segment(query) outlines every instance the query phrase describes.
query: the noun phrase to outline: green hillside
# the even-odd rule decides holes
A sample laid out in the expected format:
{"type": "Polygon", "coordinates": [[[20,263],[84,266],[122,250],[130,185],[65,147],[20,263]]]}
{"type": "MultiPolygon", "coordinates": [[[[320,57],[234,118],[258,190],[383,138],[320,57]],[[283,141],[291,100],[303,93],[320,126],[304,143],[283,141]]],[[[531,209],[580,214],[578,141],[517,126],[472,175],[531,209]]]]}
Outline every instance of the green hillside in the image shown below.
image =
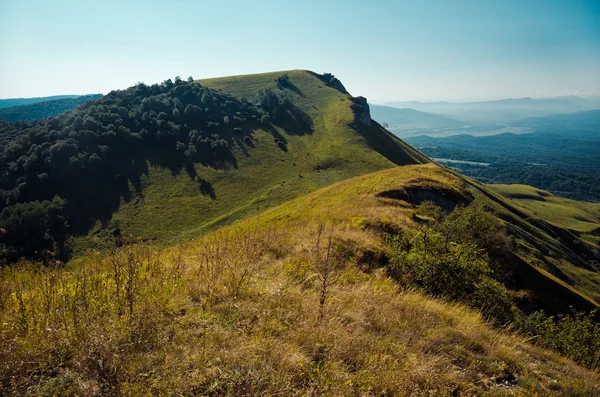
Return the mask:
{"type": "Polygon", "coordinates": [[[594,208],[557,199],[526,187],[496,187],[503,194],[433,162],[371,120],[365,98],[352,98],[334,76],[302,71],[286,72],[138,86],[109,94],[55,118],[6,126],[1,130],[0,191],[4,199],[0,226],[1,252],[9,258],[32,252],[31,261],[16,261],[0,269],[0,344],[11,347],[0,352],[0,393],[43,395],[238,395],[245,394],[414,395],[595,395],[600,383],[594,370],[600,366],[600,325],[594,322],[600,303],[597,252],[584,240],[594,232],[581,224],[596,213],[594,208]],[[546,214],[517,201],[532,198],[556,206],[546,214]],[[60,244],[75,244],[75,258],[61,264],[60,244]],[[581,210],[558,216],[554,212],[570,206],[581,210]]]}
{"type": "MultiPolygon", "coordinates": [[[[494,328],[482,314],[463,304],[427,294],[393,274],[393,251],[386,242],[386,233],[402,235],[426,226],[427,218],[414,212],[422,199],[434,200],[441,205],[484,199],[465,180],[434,164],[395,167],[336,183],[190,241],[160,250],[140,244],[112,253],[100,253],[79,258],[65,268],[44,268],[33,273],[27,263],[0,270],[0,316],[0,343],[11,348],[0,351],[0,392],[18,395],[308,395],[524,395],[593,396],[599,392],[598,370],[589,370],[545,348],[541,337],[494,328]]],[[[555,333],[556,351],[569,347],[568,356],[597,369],[593,354],[598,348],[597,339],[587,339],[581,328],[567,328],[568,335],[555,333]],[[591,362],[581,353],[592,350],[591,362]]],[[[566,295],[558,288],[551,291],[563,299],[566,295]]]]}
{"type": "Polygon", "coordinates": [[[598,234],[600,225],[600,203],[591,203],[573,200],[553,195],[551,193],[526,185],[511,185],[493,184],[488,186],[489,188],[514,202],[518,204],[530,213],[555,225],[564,228],[588,238],[596,244],[598,240],[593,238],[598,234]]]}
{"type": "Polygon", "coordinates": [[[53,119],[38,120],[31,125],[6,123],[0,127],[0,164],[8,171],[0,177],[0,196],[4,197],[0,226],[9,231],[4,235],[7,258],[43,256],[43,252],[55,251],[61,259],[70,246],[80,253],[86,248],[114,245],[114,238],[125,242],[138,239],[163,243],[184,239],[242,218],[337,181],[394,166],[428,161],[425,157],[371,120],[366,100],[350,96],[334,76],[299,70],[201,81],[170,80],[150,86],[141,84],[122,91],[115,91],[53,119]],[[57,225],[47,227],[54,232],[44,238],[44,225],[57,225]],[[22,222],[25,213],[34,213],[26,222],[22,222]],[[64,236],[76,237],[70,244],[64,236]]]}
{"type": "Polygon", "coordinates": [[[426,158],[373,122],[368,126],[361,123],[353,109],[355,103],[352,97],[328,85],[315,74],[305,71],[282,72],[201,80],[200,84],[251,101],[261,89],[270,88],[278,91],[276,79],[287,74],[291,85],[287,90],[294,105],[307,115],[311,126],[310,131],[295,131],[274,125],[275,132],[258,129],[253,131],[253,147],[244,144],[234,146],[233,151],[237,165],[221,169],[196,164],[195,168],[199,177],[211,184],[215,198],[200,193],[197,183],[184,173],[175,176],[168,169],[150,166],[148,175],[142,177],[144,199],[123,204],[113,217],[119,222],[124,233],[145,239],[174,239],[191,236],[227,224],[322,187],[351,177],[399,165],[423,162],[426,158]],[[274,140],[274,133],[285,143],[287,151],[282,150],[274,140]]]}
{"type": "Polygon", "coordinates": [[[79,97],[81,95],[58,95],[54,96],[41,97],[27,98],[14,98],[0,99],[0,109],[18,106],[28,105],[41,102],[51,101],[65,99],[71,99],[79,97]]]}
{"type": "MultiPolygon", "coordinates": [[[[598,265],[600,242],[600,204],[581,202],[555,196],[545,191],[524,185],[486,185],[493,191],[506,198],[508,202],[504,203],[504,208],[513,208],[513,214],[518,214],[519,218],[528,223],[528,232],[524,239],[527,243],[528,261],[547,278],[559,280],[590,299],[597,305],[600,303],[600,269],[598,265]]],[[[552,289],[547,295],[555,293],[552,289]]]]}

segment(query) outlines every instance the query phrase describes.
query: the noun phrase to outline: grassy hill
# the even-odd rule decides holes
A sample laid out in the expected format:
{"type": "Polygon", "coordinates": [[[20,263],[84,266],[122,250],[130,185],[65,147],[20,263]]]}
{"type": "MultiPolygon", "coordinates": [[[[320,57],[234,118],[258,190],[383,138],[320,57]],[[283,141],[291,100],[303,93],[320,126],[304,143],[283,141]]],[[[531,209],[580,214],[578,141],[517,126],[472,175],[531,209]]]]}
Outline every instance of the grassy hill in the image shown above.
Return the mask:
{"type": "MultiPolygon", "coordinates": [[[[585,311],[600,307],[600,280],[589,230],[583,231],[582,218],[597,216],[594,207],[553,218],[517,201],[539,196],[558,209],[576,205],[527,188],[489,187],[433,163],[371,119],[364,98],[352,98],[337,79],[302,70],[156,85],[139,85],[28,127],[21,147],[35,152],[21,157],[18,147],[8,146],[2,154],[11,161],[2,181],[25,169],[24,179],[4,197],[9,201],[29,193],[27,183],[44,183],[36,168],[57,163],[57,182],[83,168],[87,172],[67,200],[95,207],[81,197],[115,181],[121,189],[107,219],[96,219],[89,233],[76,238],[77,257],[64,265],[46,258],[46,266],[24,261],[0,269],[0,394],[65,395],[595,395],[599,390],[599,375],[545,349],[548,346],[592,368],[598,368],[599,327],[582,319],[570,328],[552,328],[552,319],[533,324],[514,305],[517,302],[523,313],[542,308],[552,314],[585,311]],[[471,280],[457,280],[467,294],[455,299],[418,281],[416,269],[445,255],[439,268],[425,268],[433,278],[448,264],[466,258],[446,274],[451,282],[458,270],[471,277],[473,269],[481,269],[471,280]],[[502,234],[502,252],[493,254],[469,241],[444,240],[444,232],[460,237],[475,231],[494,241],[496,224],[505,225],[509,238],[502,234]],[[494,214],[493,223],[449,218],[462,204],[481,204],[494,214]],[[38,142],[39,150],[28,139],[41,139],[49,125],[48,140],[60,135],[59,130],[81,140],[38,142]],[[444,230],[441,215],[422,203],[432,202],[451,214],[446,217],[457,222],[444,230]],[[513,321],[500,323],[488,313],[499,306],[513,321]],[[442,249],[415,256],[414,247],[441,243],[442,249]],[[103,179],[101,170],[120,171],[114,179],[103,179]],[[114,247],[117,229],[124,245],[118,249],[96,249],[114,247]],[[96,144],[101,139],[114,143],[107,149],[96,144]],[[207,134],[194,128],[211,128],[220,134],[207,134]],[[77,152],[75,143],[97,152],[77,152]],[[414,268],[403,273],[400,270],[407,262],[414,268]],[[206,148],[194,158],[195,148],[206,148]]],[[[29,221],[45,210],[54,216],[43,227],[61,226],[60,200],[4,207],[10,222],[29,221]]],[[[3,239],[14,230],[0,224],[3,239]]],[[[34,221],[29,234],[41,228],[34,221]]]]}
{"type": "Polygon", "coordinates": [[[63,260],[68,257],[69,246],[78,254],[87,248],[114,246],[115,240],[128,242],[134,239],[164,243],[180,241],[251,215],[295,197],[347,178],[399,165],[426,162],[427,158],[372,121],[366,99],[351,97],[334,76],[299,70],[210,80],[198,82],[175,80],[149,86],[142,83],[124,90],[114,91],[95,101],[90,101],[57,117],[26,123],[0,123],[0,166],[4,171],[0,176],[0,227],[8,231],[0,239],[0,260],[13,261],[23,256],[46,260],[54,253],[63,260]]]}
{"type": "Polygon", "coordinates": [[[401,167],[368,175],[326,188],[302,197],[261,215],[261,219],[270,224],[285,223],[296,218],[300,219],[308,214],[377,230],[404,230],[413,228],[417,225],[411,217],[412,211],[411,206],[401,206],[408,200],[405,193],[398,192],[414,191],[415,203],[424,200],[433,200],[440,205],[454,205],[474,199],[488,207],[507,223],[509,232],[517,241],[516,255],[506,258],[515,273],[512,282],[515,288],[531,291],[533,299],[545,310],[563,312],[568,312],[570,304],[581,310],[590,310],[600,306],[600,273],[591,263],[593,252],[585,247],[584,240],[561,225],[555,226],[542,218],[532,216],[517,206],[490,191],[486,186],[457,174],[450,173],[446,168],[432,165],[401,167]],[[387,195],[399,199],[381,200],[387,195]],[[282,215],[278,212],[287,209],[282,215]]]}
{"type": "Polygon", "coordinates": [[[529,223],[540,227],[543,244],[536,244],[538,249],[531,251],[537,267],[543,269],[586,296],[593,299],[596,306],[600,301],[600,275],[598,270],[597,259],[599,245],[600,219],[600,205],[596,203],[586,203],[555,196],[547,192],[525,185],[488,185],[490,189],[505,197],[529,223]],[[571,253],[582,253],[588,260],[582,261],[571,253]],[[548,248],[540,250],[546,253],[540,252],[539,248],[544,245],[548,248]],[[593,261],[594,251],[596,256],[593,261]]]}
{"type": "Polygon", "coordinates": [[[33,275],[26,265],[2,270],[1,302],[15,302],[1,306],[0,341],[11,348],[0,351],[0,386],[16,394],[69,395],[150,395],[154,394],[229,395],[527,395],[591,396],[600,392],[598,374],[539,347],[529,337],[493,328],[476,312],[460,304],[443,302],[410,289],[402,290],[381,267],[386,254],[383,230],[410,230],[421,221],[414,215],[414,204],[425,198],[442,202],[479,193],[467,181],[434,164],[396,167],[333,184],[191,241],[162,250],[140,245],[132,246],[119,253],[90,255],[72,262],[67,270],[47,268],[33,275]],[[323,270],[319,265],[329,254],[330,244],[337,264],[323,302],[323,270]]]}
{"type": "Polygon", "coordinates": [[[359,175],[399,165],[412,164],[427,161],[425,157],[398,139],[374,122],[367,126],[359,122],[353,108],[355,103],[352,97],[328,85],[313,73],[299,70],[255,75],[229,77],[199,81],[204,86],[220,90],[237,97],[252,100],[259,90],[267,88],[277,89],[276,77],[287,75],[293,87],[290,91],[292,103],[309,117],[310,130],[298,131],[275,127],[275,133],[285,141],[286,151],[282,150],[274,140],[272,131],[258,129],[253,132],[253,147],[238,144],[233,150],[237,165],[222,169],[196,164],[195,168],[199,177],[210,183],[214,196],[201,194],[197,183],[185,173],[175,175],[168,169],[150,166],[148,175],[142,176],[143,199],[121,204],[113,219],[119,221],[123,232],[147,240],[170,240],[189,237],[228,224],[324,186],[359,175]]]}
{"type": "Polygon", "coordinates": [[[569,199],[552,195],[551,193],[525,185],[512,185],[492,184],[489,188],[514,202],[518,204],[530,213],[555,225],[569,230],[578,234],[584,235],[596,244],[598,240],[594,238],[600,224],[600,204],[584,202],[569,199]]]}

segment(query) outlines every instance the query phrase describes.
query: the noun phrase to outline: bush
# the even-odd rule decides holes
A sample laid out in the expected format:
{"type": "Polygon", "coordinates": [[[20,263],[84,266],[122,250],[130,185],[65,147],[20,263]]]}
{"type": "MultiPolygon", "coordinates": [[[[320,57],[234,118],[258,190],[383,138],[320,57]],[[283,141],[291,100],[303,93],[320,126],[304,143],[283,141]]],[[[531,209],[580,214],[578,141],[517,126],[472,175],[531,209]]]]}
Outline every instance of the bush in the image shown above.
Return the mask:
{"type": "Polygon", "coordinates": [[[392,235],[387,238],[391,248],[388,270],[391,276],[405,285],[416,285],[432,295],[445,297],[450,300],[462,302],[482,311],[486,317],[501,325],[514,321],[517,311],[501,284],[491,278],[492,271],[489,265],[489,257],[487,252],[497,248],[506,237],[503,229],[495,217],[488,214],[479,206],[459,207],[447,216],[431,203],[426,202],[416,209],[420,215],[425,215],[432,219],[431,223],[410,231],[402,235],[392,235]]]}
{"type": "Polygon", "coordinates": [[[600,368],[600,325],[594,321],[595,311],[588,313],[574,313],[571,315],[560,315],[556,318],[552,316],[547,316],[542,311],[534,313],[523,322],[521,327],[523,331],[534,337],[537,343],[545,347],[550,348],[590,368],[600,368]]]}

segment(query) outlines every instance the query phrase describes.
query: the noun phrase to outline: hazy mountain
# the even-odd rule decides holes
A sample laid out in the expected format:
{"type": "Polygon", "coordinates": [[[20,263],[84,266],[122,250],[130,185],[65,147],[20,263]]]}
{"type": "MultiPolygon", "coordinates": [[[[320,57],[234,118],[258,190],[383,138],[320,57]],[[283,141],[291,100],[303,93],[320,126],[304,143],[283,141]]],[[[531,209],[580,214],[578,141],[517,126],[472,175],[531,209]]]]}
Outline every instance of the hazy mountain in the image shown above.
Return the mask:
{"type": "Polygon", "coordinates": [[[400,109],[388,106],[374,105],[370,105],[371,114],[374,119],[381,123],[387,123],[389,130],[400,136],[412,135],[416,133],[423,133],[423,131],[440,130],[451,128],[464,127],[466,123],[450,118],[435,114],[423,112],[414,109],[406,108],[400,109]]]}
{"type": "Polygon", "coordinates": [[[0,109],[0,120],[4,120],[13,122],[20,121],[30,121],[58,115],[79,105],[88,101],[100,98],[103,95],[97,94],[92,94],[76,97],[71,97],[38,102],[30,104],[14,106],[0,109]]]}
{"type": "Polygon", "coordinates": [[[476,178],[487,183],[525,184],[553,192],[558,195],[574,199],[600,202],[600,157],[597,150],[600,145],[600,109],[580,112],[554,115],[518,120],[513,123],[528,129],[531,133],[519,134],[506,133],[489,136],[473,136],[469,134],[455,135],[442,138],[429,136],[408,137],[406,141],[415,146],[431,157],[448,164],[465,175],[476,178]]]}
{"type": "Polygon", "coordinates": [[[400,102],[391,102],[384,104],[396,108],[411,108],[419,111],[440,114],[466,121],[506,122],[531,117],[536,117],[560,113],[567,113],[593,109],[600,107],[596,101],[583,99],[578,97],[565,97],[561,98],[530,98],[504,99],[492,101],[455,103],[447,102],[420,102],[416,101],[400,102]]]}
{"type": "Polygon", "coordinates": [[[0,108],[4,108],[23,105],[27,105],[36,103],[41,102],[55,100],[80,97],[80,95],[58,95],[54,96],[41,97],[23,98],[14,98],[0,99],[0,108]]]}
{"type": "Polygon", "coordinates": [[[535,131],[554,132],[561,134],[568,134],[569,138],[574,136],[583,137],[589,137],[596,138],[600,137],[600,108],[594,110],[590,110],[572,113],[555,114],[541,117],[531,117],[515,121],[509,124],[530,128],[535,131]]]}

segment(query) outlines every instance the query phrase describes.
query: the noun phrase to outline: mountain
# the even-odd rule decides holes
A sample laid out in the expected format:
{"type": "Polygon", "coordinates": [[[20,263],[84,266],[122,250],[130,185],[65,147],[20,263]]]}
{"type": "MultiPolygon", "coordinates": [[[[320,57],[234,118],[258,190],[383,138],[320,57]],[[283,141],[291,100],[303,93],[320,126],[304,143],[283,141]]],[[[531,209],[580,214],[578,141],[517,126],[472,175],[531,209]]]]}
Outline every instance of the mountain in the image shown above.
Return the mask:
{"type": "Polygon", "coordinates": [[[387,122],[389,130],[398,136],[403,137],[417,134],[442,132],[449,129],[464,127],[466,123],[446,117],[430,113],[421,112],[413,109],[408,108],[400,109],[388,106],[370,105],[372,118],[382,123],[387,122]]]}
{"type": "Polygon", "coordinates": [[[97,100],[88,102],[55,118],[36,121],[33,125],[3,124],[0,129],[0,169],[7,170],[0,180],[1,226],[13,232],[4,256],[38,255],[42,248],[56,251],[60,257],[66,257],[70,247],[63,246],[69,236],[76,236],[75,251],[103,244],[113,244],[114,235],[162,242],[187,238],[235,221],[321,187],[350,177],[399,165],[423,162],[429,160],[371,120],[366,99],[351,97],[332,75],[318,75],[305,71],[284,72],[206,80],[198,82],[169,81],[151,86],[141,84],[122,91],[115,91],[97,100]],[[38,217],[30,217],[32,225],[58,223],[49,239],[27,231],[20,214],[24,211],[36,211],[38,217]]]}
{"type": "Polygon", "coordinates": [[[398,395],[522,394],[595,395],[600,389],[598,369],[599,336],[600,278],[594,234],[546,217],[483,184],[436,164],[374,121],[365,98],[351,96],[333,75],[298,70],[193,81],[169,80],[153,85],[140,84],[87,102],[60,115],[30,123],[0,123],[0,299],[0,354],[0,393],[20,395],[250,395],[265,394],[398,395]]]}
{"type": "Polygon", "coordinates": [[[80,95],[58,95],[54,96],[41,97],[25,98],[16,98],[0,99],[0,109],[4,108],[24,105],[28,105],[36,103],[62,99],[71,99],[80,97],[80,95]]]}
{"type": "Polygon", "coordinates": [[[598,108],[597,104],[591,101],[582,100],[578,101],[568,98],[518,98],[516,99],[505,99],[492,101],[459,103],[441,102],[420,102],[416,101],[404,102],[391,102],[384,104],[398,108],[411,108],[419,111],[439,114],[465,121],[476,122],[507,122],[530,117],[537,117],[551,114],[576,112],[598,108]]]}
{"type": "MultiPolygon", "coordinates": [[[[3,123],[0,136],[0,166],[5,171],[0,179],[1,215],[3,258],[11,262],[23,256],[48,261],[50,256],[64,260],[73,254],[81,255],[88,249],[99,249],[140,241],[162,245],[174,244],[217,229],[328,185],[357,176],[395,167],[428,163],[429,159],[387,131],[371,118],[369,107],[364,97],[351,97],[335,76],[300,70],[194,81],[168,81],[151,86],[141,84],[85,103],[57,117],[26,124],[3,123]]],[[[511,210],[515,236],[542,250],[562,231],[531,231],[542,227],[523,220],[520,212],[511,210]]],[[[583,264],[595,255],[588,250],[572,248],[578,237],[569,237],[562,245],[552,248],[555,255],[545,266],[563,268],[550,263],[555,260],[583,264]]],[[[473,195],[503,211],[511,207],[482,187],[466,179],[462,183],[474,187],[473,195]]],[[[438,192],[418,193],[436,202],[438,192]]],[[[525,150],[533,145],[528,141],[512,148],[525,150]]],[[[541,297],[546,293],[521,279],[541,297]]],[[[468,137],[448,137],[468,149],[462,142],[468,137]]],[[[563,301],[576,305],[580,298],[575,296],[563,301]]],[[[556,303],[545,302],[546,307],[556,310],[556,303]]],[[[503,140],[504,136],[493,136],[487,140],[503,140]]],[[[594,298],[585,296],[583,305],[594,298]]],[[[422,180],[426,189],[429,179],[422,180]]],[[[495,141],[489,147],[500,145],[495,141]]]]}
{"type": "Polygon", "coordinates": [[[0,120],[4,120],[12,122],[23,121],[32,121],[58,115],[79,105],[90,100],[94,100],[100,98],[101,94],[92,94],[82,96],[57,99],[53,99],[45,101],[37,102],[30,104],[14,106],[10,107],[0,108],[0,120]]]}
{"type": "Polygon", "coordinates": [[[533,131],[537,131],[552,132],[563,135],[566,137],[594,139],[600,137],[600,108],[594,110],[590,110],[578,112],[549,115],[540,117],[532,117],[519,120],[512,122],[511,124],[528,127],[533,131]]]}

